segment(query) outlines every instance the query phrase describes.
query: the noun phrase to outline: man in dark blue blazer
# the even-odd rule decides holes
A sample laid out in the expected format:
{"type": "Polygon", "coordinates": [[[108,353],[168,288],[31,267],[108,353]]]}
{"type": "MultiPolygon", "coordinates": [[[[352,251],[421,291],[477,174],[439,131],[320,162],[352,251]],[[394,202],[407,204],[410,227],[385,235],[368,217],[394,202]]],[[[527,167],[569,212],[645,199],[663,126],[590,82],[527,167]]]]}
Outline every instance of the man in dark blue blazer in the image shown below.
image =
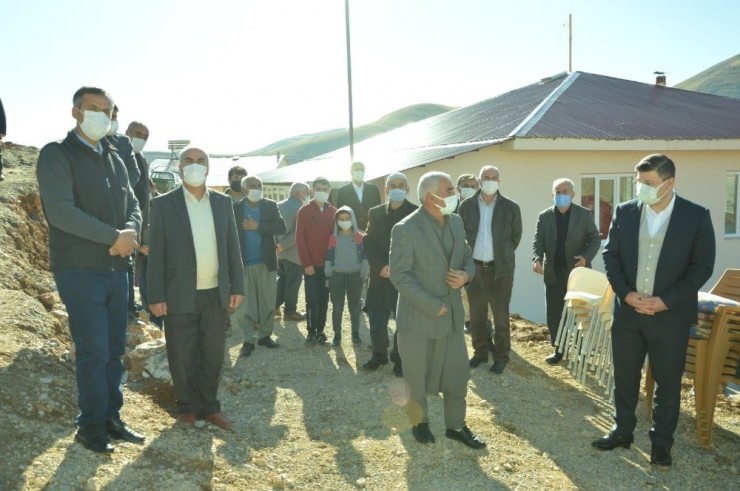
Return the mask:
{"type": "Polygon", "coordinates": [[[615,301],[612,331],[615,411],[614,424],[610,433],[592,443],[597,449],[608,450],[618,447],[629,448],[637,421],[635,411],[639,395],[641,372],[646,354],[650,357],[654,377],[657,385],[652,414],[652,425],[649,434],[652,443],[651,464],[670,467],[672,460],[670,451],[680,411],[681,380],[684,369],[690,326],[697,321],[697,292],[712,274],[715,260],[715,237],[709,210],[675,195],[675,166],[672,160],[664,155],[648,155],[638,163],[636,185],[638,198],[619,205],[615,211],[603,257],[607,276],[615,294],[615,301]]]}
{"type": "Polygon", "coordinates": [[[217,391],[225,351],[226,317],[227,309],[236,309],[244,298],[244,281],[238,234],[233,212],[231,199],[227,196],[207,189],[205,183],[208,172],[208,155],[199,148],[187,148],[181,152],[179,168],[184,184],[177,189],[152,200],[150,214],[150,242],[148,272],[148,298],[150,311],[157,316],[165,316],[165,334],[169,363],[178,409],[177,426],[192,427],[197,417],[201,417],[227,430],[232,425],[221,412],[217,391]]]}

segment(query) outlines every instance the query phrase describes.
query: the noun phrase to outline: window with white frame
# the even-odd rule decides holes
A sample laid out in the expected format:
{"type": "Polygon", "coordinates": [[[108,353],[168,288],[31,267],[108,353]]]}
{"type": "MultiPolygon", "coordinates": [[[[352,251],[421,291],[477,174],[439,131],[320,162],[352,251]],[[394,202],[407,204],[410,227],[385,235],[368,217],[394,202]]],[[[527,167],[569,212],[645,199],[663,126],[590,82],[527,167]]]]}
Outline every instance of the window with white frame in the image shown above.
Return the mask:
{"type": "Polygon", "coordinates": [[[591,210],[602,240],[607,238],[614,208],[617,204],[634,198],[633,174],[617,174],[615,175],[598,175],[581,177],[581,205],[591,210]]]}
{"type": "Polygon", "coordinates": [[[727,174],[726,181],[725,227],[725,236],[740,236],[740,212],[738,198],[740,195],[740,172],[731,172],[727,174]]]}

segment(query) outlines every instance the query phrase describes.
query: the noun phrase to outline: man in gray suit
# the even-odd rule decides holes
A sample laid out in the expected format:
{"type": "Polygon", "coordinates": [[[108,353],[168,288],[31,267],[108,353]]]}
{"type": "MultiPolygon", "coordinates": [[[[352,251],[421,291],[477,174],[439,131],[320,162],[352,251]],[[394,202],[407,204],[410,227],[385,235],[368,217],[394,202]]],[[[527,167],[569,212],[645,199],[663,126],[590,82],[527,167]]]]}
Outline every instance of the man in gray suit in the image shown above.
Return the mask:
{"type": "MultiPolygon", "coordinates": [[[[573,180],[561,178],[553,182],[554,205],[539,213],[533,244],[533,271],[544,276],[546,300],[547,323],[553,347],[557,336],[566,294],[569,274],[576,267],[590,267],[593,259],[599,250],[600,242],[599,233],[590,211],[572,202],[575,195],[573,180]]],[[[549,364],[557,364],[564,355],[556,350],[544,360],[549,364]]]]}
{"type": "Polygon", "coordinates": [[[443,392],[446,437],[460,441],[471,448],[482,448],[487,445],[465,425],[467,384],[469,373],[463,329],[463,310],[460,289],[470,281],[475,271],[470,248],[466,243],[462,220],[453,213],[457,205],[457,194],[448,174],[440,172],[429,172],[421,177],[418,186],[418,195],[422,206],[395,225],[392,230],[389,263],[390,280],[399,293],[396,315],[399,352],[404,365],[403,374],[411,394],[405,409],[413,426],[412,433],[419,443],[434,443],[435,439],[429,428],[426,394],[443,392]]]}
{"type": "Polygon", "coordinates": [[[298,295],[303,277],[303,268],[299,258],[295,239],[297,214],[300,207],[307,203],[310,193],[310,188],[306,183],[296,182],[291,185],[288,198],[278,203],[278,209],[286,224],[286,230],[285,234],[275,236],[276,248],[278,255],[276,312],[278,316],[280,307],[284,304],[283,319],[291,321],[301,321],[306,319],[306,314],[297,310],[298,295]]]}
{"type": "Polygon", "coordinates": [[[224,358],[227,308],[234,309],[244,300],[244,282],[242,261],[237,230],[230,197],[206,189],[205,182],[208,171],[208,156],[202,149],[186,148],[180,155],[179,170],[183,180],[182,187],[151,200],[150,221],[150,247],[148,271],[149,307],[155,316],[165,316],[165,333],[169,364],[178,407],[177,426],[192,427],[197,417],[202,417],[224,429],[231,429],[231,422],[222,414],[217,395],[218,383],[224,358]]]}

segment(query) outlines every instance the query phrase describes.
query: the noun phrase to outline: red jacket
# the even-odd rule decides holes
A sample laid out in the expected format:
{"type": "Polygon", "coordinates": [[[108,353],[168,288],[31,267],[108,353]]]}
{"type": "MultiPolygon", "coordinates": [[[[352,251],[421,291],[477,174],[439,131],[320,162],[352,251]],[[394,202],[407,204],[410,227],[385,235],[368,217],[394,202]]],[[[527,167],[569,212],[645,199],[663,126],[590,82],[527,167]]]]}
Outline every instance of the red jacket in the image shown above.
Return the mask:
{"type": "Polygon", "coordinates": [[[309,266],[324,267],[329,238],[334,233],[334,218],[337,208],[325,202],[321,209],[315,200],[311,200],[308,204],[299,209],[297,215],[295,241],[300,260],[304,268],[309,266]]]}

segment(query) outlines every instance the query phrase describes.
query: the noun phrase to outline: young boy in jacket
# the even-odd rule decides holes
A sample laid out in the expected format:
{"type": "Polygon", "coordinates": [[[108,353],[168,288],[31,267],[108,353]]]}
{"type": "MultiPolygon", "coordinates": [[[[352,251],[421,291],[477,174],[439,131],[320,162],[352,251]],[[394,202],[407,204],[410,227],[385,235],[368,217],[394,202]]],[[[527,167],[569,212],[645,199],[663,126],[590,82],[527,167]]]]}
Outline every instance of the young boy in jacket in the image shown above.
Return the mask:
{"type": "Polygon", "coordinates": [[[353,345],[361,342],[359,334],[359,323],[361,308],[361,296],[363,280],[368,276],[369,266],[363,247],[363,235],[359,231],[356,218],[352,209],[347,206],[342,206],[335,214],[334,232],[329,239],[324,270],[329,283],[329,291],[332,304],[332,320],[334,333],[333,346],[341,346],[341,328],[345,297],[350,315],[352,339],[353,345]]]}

